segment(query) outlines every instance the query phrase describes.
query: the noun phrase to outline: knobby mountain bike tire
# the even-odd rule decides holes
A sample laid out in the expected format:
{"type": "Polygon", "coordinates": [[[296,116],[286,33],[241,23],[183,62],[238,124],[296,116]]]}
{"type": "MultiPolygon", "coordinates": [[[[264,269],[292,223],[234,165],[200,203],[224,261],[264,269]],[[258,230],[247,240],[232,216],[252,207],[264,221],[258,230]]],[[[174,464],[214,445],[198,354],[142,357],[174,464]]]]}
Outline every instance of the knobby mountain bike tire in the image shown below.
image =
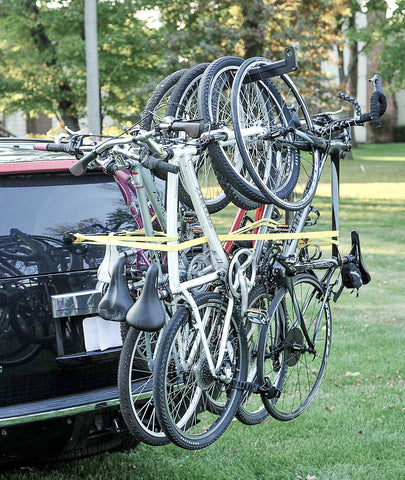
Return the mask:
{"type": "Polygon", "coordinates": [[[233,126],[237,143],[244,165],[255,185],[265,197],[265,203],[270,203],[287,210],[300,210],[310,203],[315,193],[319,174],[319,162],[320,154],[315,147],[305,151],[299,148],[300,143],[295,136],[293,128],[305,131],[312,129],[312,121],[304,99],[290,78],[286,75],[272,77],[271,82],[263,72],[264,67],[271,66],[272,62],[268,58],[255,57],[245,61],[238,70],[232,86],[232,112],[233,126]],[[255,136],[248,136],[244,133],[249,127],[263,125],[263,132],[255,136]]]}
{"type": "MultiPolygon", "coordinates": [[[[240,322],[233,314],[230,323],[230,327],[227,338],[224,360],[219,369],[222,379],[212,376],[204,350],[199,339],[200,335],[187,308],[180,307],[168,324],[158,351],[155,366],[153,392],[156,410],[159,422],[166,435],[179,447],[195,450],[203,448],[211,444],[221,436],[232,421],[241,398],[242,390],[234,388],[233,383],[237,381],[245,381],[247,372],[247,352],[246,335],[240,322]]],[[[223,294],[207,293],[195,298],[200,311],[210,352],[214,362],[217,360],[220,341],[223,335],[224,320],[226,311],[223,294]]]]}
{"type": "Polygon", "coordinates": [[[156,349],[162,330],[157,332],[144,332],[131,327],[126,334],[120,356],[118,372],[118,388],[121,412],[130,433],[145,443],[155,446],[165,445],[170,442],[158,423],[153,402],[152,389],[154,365],[156,354],[156,349]]]}
{"type": "MultiPolygon", "coordinates": [[[[232,127],[231,106],[231,90],[234,77],[239,67],[243,63],[243,59],[236,57],[221,57],[209,65],[201,78],[198,99],[199,110],[204,122],[214,129],[224,126],[232,127]]],[[[219,142],[214,142],[208,145],[208,149],[216,176],[223,189],[234,204],[243,209],[250,210],[258,208],[265,198],[258,189],[251,188],[249,184],[249,178],[244,178],[248,173],[244,167],[236,142],[224,146],[219,142]]]]}
{"type": "Polygon", "coordinates": [[[268,321],[261,331],[258,348],[257,369],[258,382],[273,386],[268,391],[262,393],[262,400],[265,407],[274,418],[283,421],[288,421],[298,416],[308,407],[318,391],[325,372],[329,355],[331,340],[331,316],[329,302],[323,303],[324,295],[324,288],[315,275],[305,273],[294,276],[293,286],[299,308],[311,341],[315,344],[314,352],[310,349],[301,324],[298,321],[291,296],[284,286],[277,290],[271,303],[268,313],[268,321]]]}

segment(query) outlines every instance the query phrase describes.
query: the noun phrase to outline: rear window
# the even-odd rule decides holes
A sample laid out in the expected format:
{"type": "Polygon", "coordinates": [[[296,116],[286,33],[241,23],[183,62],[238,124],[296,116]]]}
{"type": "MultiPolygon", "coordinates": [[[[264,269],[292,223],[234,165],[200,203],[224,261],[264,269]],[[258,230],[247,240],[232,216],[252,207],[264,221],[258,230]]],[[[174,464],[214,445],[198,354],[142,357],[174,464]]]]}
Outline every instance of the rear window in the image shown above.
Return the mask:
{"type": "Polygon", "coordinates": [[[98,266],[104,255],[105,247],[77,245],[66,246],[63,242],[64,232],[97,233],[134,228],[132,219],[114,181],[105,175],[95,173],[78,178],[68,174],[40,174],[0,177],[0,277],[35,275],[46,273],[94,268],[98,266]]]}

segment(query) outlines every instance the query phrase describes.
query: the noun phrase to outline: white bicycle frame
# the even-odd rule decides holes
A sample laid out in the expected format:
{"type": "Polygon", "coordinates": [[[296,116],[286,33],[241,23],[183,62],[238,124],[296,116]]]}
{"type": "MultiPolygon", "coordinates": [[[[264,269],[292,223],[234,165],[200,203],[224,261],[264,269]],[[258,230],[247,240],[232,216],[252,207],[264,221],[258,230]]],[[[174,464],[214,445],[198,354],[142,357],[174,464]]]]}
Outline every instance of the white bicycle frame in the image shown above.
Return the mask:
{"type": "MultiPolygon", "coordinates": [[[[208,243],[213,271],[187,281],[181,282],[179,267],[179,253],[177,249],[168,253],[169,286],[174,298],[174,307],[183,298],[191,308],[194,321],[199,333],[190,354],[188,363],[192,362],[201,341],[209,367],[210,371],[214,378],[218,376],[218,372],[223,360],[227,346],[227,339],[236,296],[242,297],[242,313],[246,310],[248,294],[253,285],[253,278],[248,279],[245,273],[247,266],[243,265],[235,277],[234,282],[230,281],[229,293],[223,294],[227,296],[227,305],[219,353],[215,366],[210,352],[207,338],[204,331],[210,312],[209,308],[202,319],[197,305],[191,292],[194,288],[204,285],[211,284],[221,279],[225,280],[229,272],[230,263],[227,255],[219,239],[206,206],[196,174],[193,160],[198,153],[196,142],[192,141],[188,144],[173,146],[174,157],[169,162],[179,167],[183,180],[193,204],[194,209],[203,232],[208,243]],[[237,291],[238,286],[242,290],[240,295],[237,291]]],[[[168,238],[178,238],[178,174],[168,173],[167,190],[167,233],[168,238]]],[[[137,139],[148,144],[151,149],[158,156],[162,153],[160,145],[154,143],[151,137],[151,132],[141,131],[137,139]]],[[[228,129],[221,129],[211,133],[227,138],[220,141],[222,145],[230,145],[235,143],[234,133],[228,129]]],[[[253,262],[251,278],[255,276],[255,266],[258,259],[263,245],[263,241],[257,241],[249,262],[253,262]]],[[[124,150],[117,147],[117,152],[139,161],[138,151],[124,150]]],[[[132,138],[121,138],[108,141],[109,145],[119,145],[132,143],[132,138]]],[[[255,135],[263,131],[263,126],[256,126],[246,129],[246,136],[255,135]]],[[[265,214],[271,216],[273,205],[268,205],[265,214]]],[[[267,227],[260,227],[261,234],[267,227]]],[[[147,183],[148,190],[154,190],[147,183]]],[[[139,204],[146,203],[143,198],[139,204]]],[[[178,244],[174,241],[167,244],[178,244]]]]}
{"type": "MultiPolygon", "coordinates": [[[[228,303],[224,321],[224,334],[222,335],[219,354],[215,366],[211,355],[204,329],[206,322],[202,319],[197,305],[190,291],[199,286],[212,283],[227,275],[229,260],[218,237],[205,203],[195,172],[193,159],[197,153],[196,147],[192,145],[186,145],[176,150],[171,163],[178,165],[194,207],[197,217],[210,249],[211,260],[214,271],[200,277],[184,282],[180,282],[178,250],[168,252],[169,285],[176,303],[183,297],[191,307],[194,321],[199,332],[197,340],[194,344],[188,360],[192,360],[199,347],[199,341],[201,341],[211,373],[215,378],[224,357],[231,317],[233,312],[234,302],[232,295],[227,295],[228,303]]],[[[167,237],[177,237],[178,209],[178,175],[168,173],[167,194],[167,237]]],[[[208,311],[203,318],[208,319],[208,311]]],[[[177,242],[168,242],[174,244],[177,242]]]]}

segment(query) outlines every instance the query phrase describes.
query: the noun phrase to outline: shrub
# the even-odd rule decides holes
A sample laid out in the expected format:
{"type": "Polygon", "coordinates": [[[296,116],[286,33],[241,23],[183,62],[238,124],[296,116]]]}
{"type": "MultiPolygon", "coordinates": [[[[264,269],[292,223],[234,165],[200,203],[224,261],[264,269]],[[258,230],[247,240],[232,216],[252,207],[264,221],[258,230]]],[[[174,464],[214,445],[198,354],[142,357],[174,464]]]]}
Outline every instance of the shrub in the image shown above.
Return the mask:
{"type": "Polygon", "coordinates": [[[399,126],[394,126],[393,129],[394,138],[394,142],[405,142],[405,125],[401,125],[399,126]]]}

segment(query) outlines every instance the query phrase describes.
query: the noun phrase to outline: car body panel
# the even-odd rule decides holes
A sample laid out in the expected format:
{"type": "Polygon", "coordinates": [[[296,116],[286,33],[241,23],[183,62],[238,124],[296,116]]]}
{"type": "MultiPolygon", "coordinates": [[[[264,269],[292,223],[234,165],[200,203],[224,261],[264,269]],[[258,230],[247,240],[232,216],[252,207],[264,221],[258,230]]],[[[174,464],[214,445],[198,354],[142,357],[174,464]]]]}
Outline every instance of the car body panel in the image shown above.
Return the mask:
{"type": "Polygon", "coordinates": [[[67,170],[75,159],[26,153],[27,142],[23,143],[23,153],[16,155],[5,154],[0,141],[0,425],[0,463],[85,456],[87,452],[101,451],[138,443],[128,433],[120,415],[117,388],[117,372],[121,341],[120,323],[101,320],[96,313],[103,286],[97,279],[97,270],[104,256],[105,247],[97,245],[77,245],[64,242],[64,232],[97,233],[129,226],[131,219],[114,181],[100,172],[94,172],[80,178],[73,177],[67,170]],[[113,330],[115,340],[91,342],[94,333],[108,338],[113,330]],[[40,442],[43,447],[38,450],[31,442],[40,442]]]}

